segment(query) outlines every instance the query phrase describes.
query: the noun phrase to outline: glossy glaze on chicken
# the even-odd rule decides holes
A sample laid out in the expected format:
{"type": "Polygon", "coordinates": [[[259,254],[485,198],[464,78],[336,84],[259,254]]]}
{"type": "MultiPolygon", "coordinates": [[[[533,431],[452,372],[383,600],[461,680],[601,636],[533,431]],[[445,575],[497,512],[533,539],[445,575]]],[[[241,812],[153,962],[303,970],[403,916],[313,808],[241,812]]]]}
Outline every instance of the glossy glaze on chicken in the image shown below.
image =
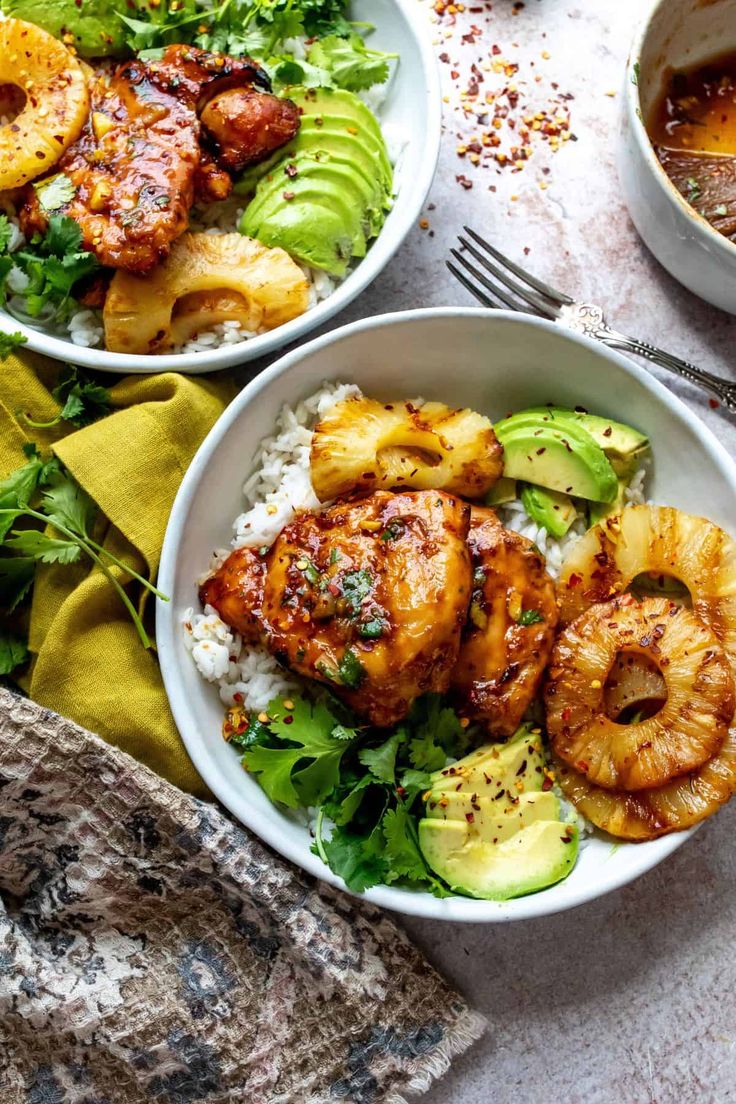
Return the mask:
{"type": "Polygon", "coordinates": [[[225,621],[252,640],[261,639],[285,666],[304,676],[328,684],[359,713],[378,726],[389,726],[401,720],[421,693],[447,691],[457,656],[470,596],[471,572],[467,541],[470,507],[458,498],[438,491],[405,493],[378,492],[368,497],[339,503],[320,514],[299,514],[262,558],[257,551],[238,549],[201,588],[202,605],[212,605],[225,621]]]}
{"type": "MultiPolygon", "coordinates": [[[[231,174],[266,157],[293,138],[299,127],[299,111],[291,101],[272,95],[266,73],[250,58],[238,58],[174,44],[157,61],[134,60],[118,65],[110,77],[102,71],[90,83],[91,108],[81,136],[69,148],[54,169],[66,174],[74,188],[73,197],[56,210],[75,219],[81,228],[84,246],[105,266],[146,273],[167,257],[172,242],[186,229],[194,199],[210,202],[227,198],[233,186],[231,174]]],[[[42,205],[37,188],[28,187],[19,215],[26,236],[46,230],[49,214],[42,205]]]]}

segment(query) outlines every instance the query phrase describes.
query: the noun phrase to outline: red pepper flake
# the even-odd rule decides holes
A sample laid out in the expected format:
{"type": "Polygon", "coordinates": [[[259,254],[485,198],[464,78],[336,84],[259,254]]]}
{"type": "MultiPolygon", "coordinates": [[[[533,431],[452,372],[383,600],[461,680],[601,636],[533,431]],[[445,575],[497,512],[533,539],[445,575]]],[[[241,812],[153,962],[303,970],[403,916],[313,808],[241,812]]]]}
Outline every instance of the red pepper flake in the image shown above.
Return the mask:
{"type": "Polygon", "coordinates": [[[456,181],[466,190],[472,189],[473,185],[473,181],[469,179],[463,174],[459,174],[461,175],[456,175],[456,181]]]}
{"type": "Polygon", "coordinates": [[[547,792],[553,787],[553,782],[551,778],[545,777],[542,783],[542,792],[547,792]]]}
{"type": "Polygon", "coordinates": [[[293,179],[298,175],[298,171],[297,167],[295,163],[288,163],[285,167],[285,172],[288,177],[293,179]]]}
{"type": "Polygon", "coordinates": [[[709,400],[709,407],[714,410],[719,408],[720,404],[717,400],[716,400],[712,398],[710,399],[709,400]]]}
{"type": "Polygon", "coordinates": [[[472,824],[474,821],[474,814],[473,812],[469,812],[465,814],[465,818],[467,822],[472,824]]]}
{"type": "Polygon", "coordinates": [[[283,199],[287,201],[292,201],[295,197],[295,193],[291,191],[284,191],[283,194],[283,199]]]}

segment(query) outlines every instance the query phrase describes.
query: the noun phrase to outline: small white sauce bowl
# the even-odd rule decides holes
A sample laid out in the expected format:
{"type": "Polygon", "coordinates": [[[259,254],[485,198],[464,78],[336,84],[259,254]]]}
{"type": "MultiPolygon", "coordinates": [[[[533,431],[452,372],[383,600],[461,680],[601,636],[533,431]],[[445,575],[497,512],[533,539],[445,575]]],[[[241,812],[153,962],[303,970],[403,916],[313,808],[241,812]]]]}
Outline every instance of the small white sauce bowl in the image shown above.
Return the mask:
{"type": "Polygon", "coordinates": [[[667,71],[697,66],[736,48],[736,0],[658,0],[636,35],[627,64],[619,164],[623,195],[633,221],[644,242],[666,270],[693,293],[728,312],[736,314],[736,245],[719,233],[683,198],[660,164],[644,125],[663,90],[667,71]]]}

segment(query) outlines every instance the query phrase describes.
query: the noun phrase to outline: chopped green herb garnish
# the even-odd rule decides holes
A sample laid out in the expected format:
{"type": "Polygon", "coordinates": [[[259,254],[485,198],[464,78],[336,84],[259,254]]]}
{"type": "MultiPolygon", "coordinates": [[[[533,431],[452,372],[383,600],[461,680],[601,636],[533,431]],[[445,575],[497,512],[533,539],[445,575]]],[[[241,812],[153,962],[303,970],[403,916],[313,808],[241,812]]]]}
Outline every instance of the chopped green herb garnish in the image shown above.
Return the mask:
{"type": "Polygon", "coordinates": [[[358,627],[358,631],[360,636],[366,639],[377,639],[381,637],[388,628],[388,623],[384,620],[380,618],[374,618],[370,620],[362,623],[358,627]]]}
{"type": "Polygon", "coordinates": [[[383,541],[389,541],[397,539],[401,534],[404,528],[404,520],[401,518],[394,518],[387,526],[379,538],[383,541]]]}
{"type": "Polygon", "coordinates": [[[351,689],[357,689],[361,684],[366,674],[365,669],[355,653],[352,649],[347,649],[338,665],[338,673],[340,681],[343,685],[351,689]]]}
{"type": "Polygon", "coordinates": [[[534,609],[530,609],[528,610],[523,610],[517,619],[517,624],[524,626],[530,626],[536,623],[543,622],[544,618],[538,610],[534,609]]]}
{"type": "Polygon", "coordinates": [[[27,343],[28,338],[19,332],[9,333],[0,330],[0,361],[6,360],[10,354],[22,345],[27,343]]]}
{"type": "Polygon", "coordinates": [[[373,584],[373,576],[366,568],[355,571],[348,572],[341,578],[341,585],[343,596],[347,601],[348,611],[351,616],[357,616],[360,611],[362,603],[371,591],[373,584]]]}

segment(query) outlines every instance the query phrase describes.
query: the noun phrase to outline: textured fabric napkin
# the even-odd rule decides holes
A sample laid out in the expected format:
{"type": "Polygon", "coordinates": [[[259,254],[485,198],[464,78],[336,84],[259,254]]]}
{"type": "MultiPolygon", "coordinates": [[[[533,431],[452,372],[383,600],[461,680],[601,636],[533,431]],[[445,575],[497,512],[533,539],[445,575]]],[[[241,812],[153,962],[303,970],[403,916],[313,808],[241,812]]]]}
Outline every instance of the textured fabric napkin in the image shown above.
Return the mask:
{"type": "MultiPolygon", "coordinates": [[[[116,383],[110,378],[113,414],[76,432],[67,422],[47,431],[28,427],[18,415],[25,410],[40,422],[52,420],[60,408],[50,394],[60,367],[26,353],[0,364],[0,478],[26,461],[21,447],[30,439],[53,450],[98,506],[107,523],[98,540],[140,573],[155,577],[165,529],[175,494],[195,450],[236,389],[228,377],[189,378],[174,374],[127,377],[116,383]]],[[[184,749],[170,713],[155,655],[142,647],[129,616],[107,580],[86,561],[74,566],[39,566],[33,595],[29,639],[34,662],[22,683],[31,698],[93,730],[183,788],[202,795],[206,792],[184,749]]],[[[138,587],[130,586],[130,597],[138,602],[138,587]]]]}
{"type": "Polygon", "coordinates": [[[437,975],[386,914],[315,884],[208,805],[184,794],[88,732],[25,699],[0,688],[0,1098],[4,1104],[223,1104],[234,1101],[246,1104],[396,1104],[426,1088],[483,1031],[484,1023],[437,975]]]}

